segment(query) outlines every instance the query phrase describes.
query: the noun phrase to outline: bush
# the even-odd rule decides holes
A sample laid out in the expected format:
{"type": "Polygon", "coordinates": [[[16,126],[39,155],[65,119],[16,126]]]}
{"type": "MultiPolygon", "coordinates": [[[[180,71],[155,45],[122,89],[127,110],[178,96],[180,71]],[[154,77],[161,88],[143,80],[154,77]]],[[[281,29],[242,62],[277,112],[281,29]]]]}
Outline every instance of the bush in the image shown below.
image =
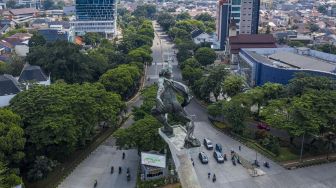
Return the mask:
{"type": "Polygon", "coordinates": [[[29,170],[27,176],[29,181],[35,181],[40,180],[46,177],[50,171],[51,172],[57,165],[57,162],[50,159],[44,156],[38,156],[35,161],[32,168],[29,170]]]}

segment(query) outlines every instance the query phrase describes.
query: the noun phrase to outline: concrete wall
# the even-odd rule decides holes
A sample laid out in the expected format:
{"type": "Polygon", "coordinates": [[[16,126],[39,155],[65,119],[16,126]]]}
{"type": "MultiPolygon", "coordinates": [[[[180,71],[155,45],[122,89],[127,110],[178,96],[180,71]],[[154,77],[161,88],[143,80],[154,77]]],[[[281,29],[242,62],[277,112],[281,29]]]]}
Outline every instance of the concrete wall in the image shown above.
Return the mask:
{"type": "Polygon", "coordinates": [[[16,94],[12,95],[0,96],[0,107],[8,106],[10,101],[16,94]]]}

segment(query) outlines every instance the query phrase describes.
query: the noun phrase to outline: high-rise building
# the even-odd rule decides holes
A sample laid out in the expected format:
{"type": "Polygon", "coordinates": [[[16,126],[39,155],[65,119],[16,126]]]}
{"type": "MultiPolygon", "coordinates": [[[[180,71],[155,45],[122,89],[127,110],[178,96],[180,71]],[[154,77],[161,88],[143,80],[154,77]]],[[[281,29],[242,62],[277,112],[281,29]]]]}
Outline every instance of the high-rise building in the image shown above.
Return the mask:
{"type": "Polygon", "coordinates": [[[107,38],[113,36],[116,32],[116,18],[117,16],[116,11],[117,9],[116,4],[116,0],[76,0],[75,6],[76,8],[76,20],[71,23],[73,29],[76,35],[82,35],[88,32],[95,32],[104,34],[107,38]]]}
{"type": "Polygon", "coordinates": [[[229,27],[230,15],[230,11],[231,7],[230,0],[220,0],[218,1],[217,12],[216,27],[218,39],[220,44],[220,49],[224,49],[226,39],[229,34],[229,27]]]}
{"type": "Polygon", "coordinates": [[[220,43],[220,49],[224,49],[227,37],[229,36],[229,32],[230,22],[234,20],[236,24],[236,30],[237,34],[258,34],[259,16],[260,4],[260,0],[218,0],[217,19],[217,29],[218,39],[220,43]]]}

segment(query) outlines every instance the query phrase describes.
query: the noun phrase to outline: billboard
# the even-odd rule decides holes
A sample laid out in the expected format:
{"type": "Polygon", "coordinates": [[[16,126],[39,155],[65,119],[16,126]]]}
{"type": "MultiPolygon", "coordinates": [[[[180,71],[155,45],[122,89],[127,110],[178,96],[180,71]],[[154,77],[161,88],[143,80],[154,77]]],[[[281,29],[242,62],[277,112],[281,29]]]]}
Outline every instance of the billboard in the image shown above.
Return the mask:
{"type": "Polygon", "coordinates": [[[157,167],[165,168],[166,166],[166,157],[164,155],[160,155],[148,153],[141,152],[141,164],[146,165],[157,167]]]}

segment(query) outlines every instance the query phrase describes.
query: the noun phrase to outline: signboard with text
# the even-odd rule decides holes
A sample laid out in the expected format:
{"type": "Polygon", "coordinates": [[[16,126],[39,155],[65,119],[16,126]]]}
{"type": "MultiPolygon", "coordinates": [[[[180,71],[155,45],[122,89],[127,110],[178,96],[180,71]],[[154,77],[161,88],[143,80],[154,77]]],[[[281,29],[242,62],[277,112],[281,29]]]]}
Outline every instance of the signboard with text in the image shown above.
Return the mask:
{"type": "Polygon", "coordinates": [[[146,165],[157,167],[165,168],[166,166],[166,157],[163,155],[154,154],[141,152],[141,164],[146,165]]]}

